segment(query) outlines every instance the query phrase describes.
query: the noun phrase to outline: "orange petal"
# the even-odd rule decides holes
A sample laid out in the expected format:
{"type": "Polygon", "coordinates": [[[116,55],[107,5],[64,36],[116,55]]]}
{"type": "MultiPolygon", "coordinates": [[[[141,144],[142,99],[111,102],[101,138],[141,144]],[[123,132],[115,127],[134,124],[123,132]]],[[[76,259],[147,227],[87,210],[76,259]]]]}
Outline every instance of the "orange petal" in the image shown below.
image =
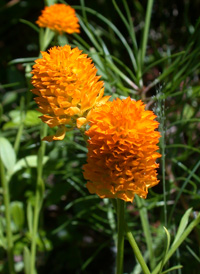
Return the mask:
{"type": "Polygon", "coordinates": [[[45,141],[52,142],[54,140],[63,140],[65,136],[67,129],[65,126],[62,126],[58,127],[58,128],[55,135],[47,136],[42,139],[43,140],[47,140],[45,141]]]}
{"type": "Polygon", "coordinates": [[[79,128],[87,122],[87,119],[83,117],[81,117],[77,119],[77,123],[76,123],[78,128],[79,128]]]}

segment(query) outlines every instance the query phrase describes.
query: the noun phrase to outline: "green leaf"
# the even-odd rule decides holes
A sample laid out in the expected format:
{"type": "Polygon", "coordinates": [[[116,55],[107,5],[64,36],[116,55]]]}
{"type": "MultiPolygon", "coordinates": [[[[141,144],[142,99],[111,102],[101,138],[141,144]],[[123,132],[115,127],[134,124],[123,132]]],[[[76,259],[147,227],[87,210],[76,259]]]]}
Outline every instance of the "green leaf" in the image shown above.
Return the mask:
{"type": "Polygon", "coordinates": [[[44,195],[45,187],[44,182],[42,178],[39,178],[37,184],[37,190],[39,193],[39,198],[40,196],[39,201],[39,208],[43,207],[42,206],[43,201],[44,197],[44,195]]]}
{"type": "Polygon", "coordinates": [[[10,121],[6,123],[5,123],[2,128],[4,130],[12,129],[17,128],[18,128],[19,124],[15,123],[11,121],[10,121]]]}
{"type": "MultiPolygon", "coordinates": [[[[200,213],[198,213],[194,220],[190,223],[176,242],[176,243],[172,245],[169,251],[166,255],[166,256],[164,263],[165,265],[167,261],[168,261],[175,252],[180,245],[181,245],[191,232],[200,222],[200,213]]],[[[156,267],[152,272],[152,274],[156,274],[159,273],[159,269],[161,268],[161,264],[163,264],[163,260],[162,262],[159,262],[156,267]]]]}
{"type": "Polygon", "coordinates": [[[47,6],[50,6],[56,3],[58,1],[54,0],[47,0],[45,1],[47,6]]]}
{"type": "Polygon", "coordinates": [[[199,264],[200,262],[200,258],[187,244],[186,247],[189,252],[198,262],[199,264]]]}
{"type": "MultiPolygon", "coordinates": [[[[18,127],[21,123],[22,121],[21,114],[20,110],[13,110],[9,112],[9,115],[11,119],[12,120],[4,124],[3,129],[6,130],[10,128],[14,128],[18,127]]],[[[40,124],[41,120],[40,122],[39,116],[42,114],[35,110],[28,110],[26,113],[26,115],[24,121],[25,126],[35,126],[39,124],[40,124]]]]}
{"type": "MultiPolygon", "coordinates": [[[[37,167],[37,155],[31,155],[19,160],[14,167],[13,173],[14,173],[22,169],[23,168],[28,168],[26,167],[35,168],[37,167]]],[[[48,156],[44,156],[43,159],[43,165],[47,162],[49,158],[48,156]]]]}
{"type": "Polygon", "coordinates": [[[189,217],[192,211],[192,208],[189,208],[185,213],[182,218],[180,222],[180,223],[176,236],[172,245],[173,246],[179,239],[183,233],[184,232],[189,220],[189,217]]]}
{"type": "Polygon", "coordinates": [[[33,221],[33,210],[32,206],[31,201],[28,201],[27,210],[27,221],[30,234],[32,235],[33,221]]]}
{"type": "Polygon", "coordinates": [[[17,226],[18,230],[22,229],[24,224],[24,214],[23,203],[19,201],[15,201],[11,203],[11,214],[15,224],[17,226]]]}
{"type": "MultiPolygon", "coordinates": [[[[22,63],[31,63],[35,61],[38,57],[30,57],[26,58],[19,58],[11,60],[8,64],[9,65],[17,64],[22,63]]],[[[11,85],[15,84],[15,85],[19,83],[14,83],[11,85]]]]}
{"type": "Polygon", "coordinates": [[[183,116],[185,119],[189,119],[193,117],[195,113],[195,108],[190,105],[185,103],[184,106],[183,112],[183,116]]]}
{"type": "Polygon", "coordinates": [[[30,272],[30,252],[27,246],[24,246],[24,251],[23,253],[24,257],[23,255],[24,259],[24,266],[25,274],[29,274],[30,272]]]}
{"type": "Polygon", "coordinates": [[[19,124],[20,124],[21,119],[20,110],[13,110],[9,112],[9,116],[11,117],[12,122],[18,125],[19,124]]]}
{"type": "Polygon", "coordinates": [[[161,274],[162,270],[164,266],[166,257],[169,249],[170,244],[170,240],[171,238],[169,233],[167,229],[164,227],[165,232],[167,237],[167,241],[165,249],[165,253],[160,266],[159,274],[161,274]]]}
{"type": "Polygon", "coordinates": [[[16,162],[16,157],[15,152],[11,144],[6,138],[2,137],[0,137],[0,156],[4,165],[10,174],[12,173],[16,162]]]}
{"type": "Polygon", "coordinates": [[[97,196],[92,195],[90,196],[89,196],[78,198],[69,203],[68,203],[64,209],[65,210],[67,210],[76,204],[82,202],[86,202],[87,200],[98,199],[100,198],[97,196]]]}
{"type": "Polygon", "coordinates": [[[17,99],[17,94],[14,90],[13,92],[5,92],[7,93],[3,96],[2,103],[4,106],[9,104],[13,102],[17,99]]]}
{"type": "Polygon", "coordinates": [[[22,19],[18,20],[22,23],[23,23],[29,26],[36,31],[39,32],[39,28],[35,25],[29,21],[24,19],[22,19]]]}
{"type": "Polygon", "coordinates": [[[6,239],[3,234],[3,224],[2,226],[3,221],[3,217],[0,216],[0,246],[4,248],[6,251],[7,247],[7,244],[6,239]]]}
{"type": "Polygon", "coordinates": [[[61,46],[65,46],[63,45],[69,44],[68,40],[66,36],[67,35],[58,35],[58,44],[61,46]]]}
{"type": "Polygon", "coordinates": [[[40,122],[39,116],[41,116],[41,113],[37,112],[39,111],[32,110],[28,110],[30,111],[27,111],[24,123],[26,127],[27,126],[34,126],[40,124],[41,120],[40,122]]]}
{"type": "MultiPolygon", "coordinates": [[[[116,34],[119,38],[129,54],[131,60],[133,65],[134,69],[137,70],[137,66],[134,54],[133,54],[132,50],[129,45],[127,41],[120,31],[118,29],[112,22],[102,15],[96,11],[90,8],[84,7],[84,9],[85,11],[90,13],[94,15],[108,25],[116,34]]],[[[79,16],[80,23],[86,33],[94,44],[95,40],[94,42],[94,36],[91,37],[91,32],[90,34],[88,30],[85,26],[82,21],[80,17],[79,16]]],[[[74,8],[78,10],[78,9],[82,9],[82,7],[78,6],[73,6],[74,8]]],[[[98,48],[98,46],[95,42],[95,46],[97,46],[98,48]]],[[[101,52],[101,47],[100,50],[101,52]]]]}
{"type": "Polygon", "coordinates": [[[161,273],[161,274],[165,274],[171,271],[182,268],[184,266],[180,265],[179,265],[172,267],[168,269],[161,273]]]}

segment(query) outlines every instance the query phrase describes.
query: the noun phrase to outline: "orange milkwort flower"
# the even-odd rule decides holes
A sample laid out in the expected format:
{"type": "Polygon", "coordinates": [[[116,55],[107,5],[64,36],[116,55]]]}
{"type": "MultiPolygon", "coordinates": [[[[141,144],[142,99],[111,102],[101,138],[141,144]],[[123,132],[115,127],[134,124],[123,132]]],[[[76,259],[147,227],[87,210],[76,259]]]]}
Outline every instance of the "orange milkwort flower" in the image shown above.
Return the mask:
{"type": "Polygon", "coordinates": [[[100,76],[96,76],[97,70],[92,62],[91,58],[88,58],[86,54],[82,54],[82,51],[77,48],[72,49],[68,44],[63,47],[54,47],[49,50],[49,52],[42,52],[42,58],[35,61],[32,72],[33,76],[32,79],[32,83],[35,88],[31,91],[38,96],[35,100],[39,107],[39,111],[43,114],[40,118],[52,128],[58,125],[58,129],[55,135],[46,137],[43,139],[48,141],[57,140],[61,140],[65,137],[65,133],[67,130],[66,125],[70,125],[73,129],[76,125],[79,129],[83,125],[87,123],[87,117],[90,110],[98,104],[106,102],[109,98],[108,96],[103,96],[104,93],[103,82],[99,80],[100,76]]]}
{"type": "Polygon", "coordinates": [[[152,111],[145,110],[145,105],[140,101],[134,101],[129,97],[124,100],[117,99],[112,102],[108,102],[91,111],[89,116],[90,128],[84,133],[89,136],[88,145],[88,153],[87,164],[83,166],[84,176],[88,181],[86,185],[90,193],[95,193],[102,198],[119,198],[123,200],[132,202],[135,194],[143,198],[147,198],[148,188],[152,187],[158,183],[156,169],[159,165],[154,161],[161,155],[155,151],[158,149],[157,143],[159,142],[160,133],[154,130],[158,128],[158,122],[154,120],[156,117],[152,111]]]}
{"type": "Polygon", "coordinates": [[[69,5],[61,4],[53,4],[55,5],[47,6],[42,10],[42,14],[41,14],[36,22],[39,26],[40,27],[47,27],[62,34],[63,32],[72,33],[78,33],[80,32],[79,28],[80,28],[78,21],[79,21],[77,17],[76,18],[75,10],[71,7],[69,5]]]}

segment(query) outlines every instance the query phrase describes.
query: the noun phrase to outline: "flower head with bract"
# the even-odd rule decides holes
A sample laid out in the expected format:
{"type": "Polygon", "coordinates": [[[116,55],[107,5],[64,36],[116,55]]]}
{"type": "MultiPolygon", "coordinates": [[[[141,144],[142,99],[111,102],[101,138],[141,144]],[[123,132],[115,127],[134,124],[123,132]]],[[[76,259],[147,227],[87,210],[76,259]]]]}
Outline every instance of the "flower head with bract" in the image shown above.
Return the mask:
{"type": "Polygon", "coordinates": [[[84,165],[84,176],[88,181],[86,186],[91,193],[95,193],[102,198],[118,198],[127,201],[133,201],[135,193],[145,199],[148,192],[148,188],[158,184],[156,169],[159,165],[154,161],[162,155],[156,152],[158,148],[157,144],[159,140],[160,133],[154,129],[158,129],[158,122],[154,120],[156,117],[152,111],[145,110],[145,105],[140,101],[134,101],[129,97],[124,100],[117,99],[112,102],[108,102],[91,111],[89,119],[90,123],[90,127],[86,134],[89,138],[88,143],[88,153],[87,164],[84,165]]]}
{"type": "Polygon", "coordinates": [[[62,4],[53,4],[55,5],[47,6],[42,10],[42,14],[41,14],[36,22],[39,26],[40,27],[47,27],[62,34],[64,32],[66,32],[70,34],[73,33],[79,33],[80,31],[80,27],[78,21],[79,21],[77,17],[73,8],[68,5],[62,4]]]}
{"type": "Polygon", "coordinates": [[[62,47],[54,47],[49,50],[49,52],[42,52],[42,58],[36,60],[32,72],[33,76],[32,81],[33,86],[36,87],[31,91],[38,96],[35,100],[39,107],[39,111],[43,114],[40,118],[52,128],[58,125],[58,129],[55,135],[43,138],[48,141],[57,140],[62,140],[64,137],[67,130],[66,124],[73,128],[77,126],[78,128],[87,123],[87,117],[90,110],[97,105],[105,102],[110,98],[107,96],[102,97],[104,93],[103,82],[98,80],[101,77],[96,75],[97,71],[93,64],[91,59],[85,54],[82,54],[82,51],[77,48],[72,49],[69,45],[62,47]]]}

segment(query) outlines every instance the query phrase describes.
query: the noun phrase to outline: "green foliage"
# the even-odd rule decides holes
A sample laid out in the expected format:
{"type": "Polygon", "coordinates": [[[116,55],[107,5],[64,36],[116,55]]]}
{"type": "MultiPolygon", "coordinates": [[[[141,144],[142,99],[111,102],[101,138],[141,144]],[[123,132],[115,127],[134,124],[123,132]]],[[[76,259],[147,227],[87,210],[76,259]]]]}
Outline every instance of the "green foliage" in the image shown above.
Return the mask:
{"type": "MultiPolygon", "coordinates": [[[[40,1],[30,1],[26,0],[8,4],[2,0],[0,14],[3,19],[7,20],[7,24],[2,24],[1,32],[1,64],[0,89],[1,93],[0,116],[1,127],[0,138],[1,179],[0,196],[0,273],[9,273],[10,258],[14,252],[15,272],[30,274],[32,270],[30,266],[34,257],[33,238],[35,242],[37,273],[78,273],[89,274],[98,273],[109,274],[114,272],[116,237],[115,209],[109,199],[102,199],[88,193],[82,173],[82,166],[86,161],[87,148],[82,135],[76,130],[67,133],[64,140],[50,143],[40,142],[46,130],[42,125],[31,92],[31,68],[40,51],[55,45],[64,45],[68,43],[81,49],[91,57],[105,84],[105,93],[113,98],[130,96],[137,100],[142,99],[149,109],[154,109],[161,124],[160,129],[162,136],[160,143],[160,150],[163,155],[158,173],[160,184],[149,191],[148,199],[141,201],[137,196],[133,204],[127,204],[126,220],[140,248],[147,266],[153,274],[161,273],[182,274],[188,273],[197,274],[200,259],[199,246],[200,242],[199,211],[199,191],[200,177],[199,170],[200,160],[199,126],[200,118],[199,108],[200,100],[199,63],[200,51],[200,20],[198,12],[198,1],[192,1],[189,6],[188,1],[132,1],[71,1],[67,4],[73,4],[80,21],[81,33],[70,35],[56,35],[50,30],[40,29],[34,24],[44,4],[40,1]],[[9,189],[10,203],[5,204],[5,186],[9,189]],[[8,241],[8,221],[13,243],[8,241]],[[7,261],[7,250],[11,250],[10,256],[7,261]],[[6,215],[10,215],[10,222],[6,215]]],[[[132,252],[132,248],[125,240],[125,252],[124,273],[142,273],[141,267],[132,252]]],[[[45,1],[45,5],[49,5],[56,1],[45,1]]],[[[55,130],[48,128],[48,136],[55,130]]]]}

